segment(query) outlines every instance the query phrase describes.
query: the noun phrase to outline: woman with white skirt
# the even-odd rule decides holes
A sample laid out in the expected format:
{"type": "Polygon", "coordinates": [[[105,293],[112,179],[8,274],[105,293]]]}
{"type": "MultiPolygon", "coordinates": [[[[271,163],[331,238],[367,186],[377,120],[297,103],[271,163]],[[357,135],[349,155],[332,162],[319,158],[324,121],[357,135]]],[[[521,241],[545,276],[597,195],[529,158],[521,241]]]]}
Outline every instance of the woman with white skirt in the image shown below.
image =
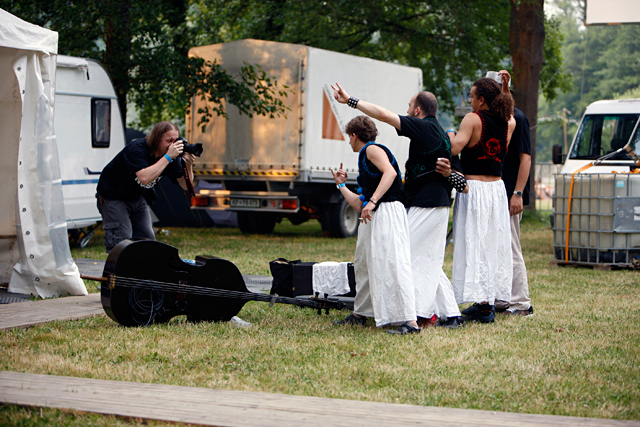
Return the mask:
{"type": "MultiPolygon", "coordinates": [[[[504,92],[495,80],[482,77],[473,84],[470,94],[470,101],[473,111],[463,118],[459,131],[452,138],[452,155],[461,154],[461,166],[468,185],[468,193],[457,193],[454,209],[454,247],[452,283],[458,304],[473,302],[472,306],[462,312],[464,320],[491,324],[495,317],[494,303],[496,299],[510,301],[512,275],[511,238],[508,205],[504,184],[501,178],[502,166],[515,125],[513,114],[513,99],[508,91],[504,92]]],[[[502,84],[508,86],[508,78],[503,76],[502,84]]]]}

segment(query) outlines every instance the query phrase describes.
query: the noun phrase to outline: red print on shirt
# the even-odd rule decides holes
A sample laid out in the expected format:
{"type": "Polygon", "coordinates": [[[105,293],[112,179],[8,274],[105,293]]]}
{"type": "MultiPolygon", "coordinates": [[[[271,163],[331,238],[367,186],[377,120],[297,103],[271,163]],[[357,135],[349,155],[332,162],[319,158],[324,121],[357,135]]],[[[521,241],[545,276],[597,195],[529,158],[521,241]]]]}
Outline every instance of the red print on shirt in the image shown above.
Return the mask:
{"type": "Polygon", "coordinates": [[[498,162],[502,161],[497,157],[501,150],[500,142],[497,138],[492,138],[488,140],[483,144],[482,143],[482,148],[485,154],[484,156],[478,158],[478,160],[485,159],[489,159],[494,160],[498,162]]]}

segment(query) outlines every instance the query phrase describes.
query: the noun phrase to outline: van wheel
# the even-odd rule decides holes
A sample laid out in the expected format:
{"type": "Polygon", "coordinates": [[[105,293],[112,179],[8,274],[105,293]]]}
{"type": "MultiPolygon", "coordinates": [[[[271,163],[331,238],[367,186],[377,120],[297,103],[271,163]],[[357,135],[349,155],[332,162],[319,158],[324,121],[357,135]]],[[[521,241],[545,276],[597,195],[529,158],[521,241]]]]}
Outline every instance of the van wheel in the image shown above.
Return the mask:
{"type": "Polygon", "coordinates": [[[239,229],[244,234],[269,234],[273,232],[277,219],[277,215],[270,213],[239,212],[238,212],[237,219],[239,229]]]}
{"type": "Polygon", "coordinates": [[[330,236],[333,237],[343,238],[356,236],[359,224],[359,213],[343,199],[341,202],[327,206],[327,213],[326,224],[323,228],[323,230],[328,231],[330,236]]]}

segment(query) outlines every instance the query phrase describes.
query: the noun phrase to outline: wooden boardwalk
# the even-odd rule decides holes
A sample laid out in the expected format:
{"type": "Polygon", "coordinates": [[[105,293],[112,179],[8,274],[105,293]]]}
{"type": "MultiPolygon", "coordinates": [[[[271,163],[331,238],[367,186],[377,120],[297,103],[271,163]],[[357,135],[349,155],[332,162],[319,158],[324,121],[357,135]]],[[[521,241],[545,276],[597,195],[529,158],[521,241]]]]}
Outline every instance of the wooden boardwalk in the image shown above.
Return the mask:
{"type": "Polygon", "coordinates": [[[500,412],[394,404],[253,392],[232,391],[154,384],[148,384],[8,372],[0,372],[0,402],[22,405],[74,410],[127,417],[189,423],[207,426],[320,426],[456,426],[502,426],[506,425],[531,426],[640,426],[640,422],[500,412]]]}
{"type": "Polygon", "coordinates": [[[42,323],[59,320],[68,320],[82,318],[104,313],[99,293],[94,293],[86,296],[71,296],[67,297],[42,300],[28,301],[17,303],[0,305],[0,329],[4,329],[20,327],[27,327],[42,323]]]}

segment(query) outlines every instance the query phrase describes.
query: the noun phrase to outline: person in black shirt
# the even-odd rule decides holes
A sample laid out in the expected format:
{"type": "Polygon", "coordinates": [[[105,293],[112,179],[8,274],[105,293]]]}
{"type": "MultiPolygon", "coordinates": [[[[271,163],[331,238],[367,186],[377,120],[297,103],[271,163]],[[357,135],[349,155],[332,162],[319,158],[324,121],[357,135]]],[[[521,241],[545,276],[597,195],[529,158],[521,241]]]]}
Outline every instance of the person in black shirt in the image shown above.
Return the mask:
{"type": "MultiPolygon", "coordinates": [[[[513,258],[513,274],[511,296],[511,301],[496,300],[495,305],[496,311],[503,311],[507,314],[526,316],[534,314],[529,293],[527,273],[520,242],[520,224],[524,207],[529,204],[529,180],[531,164],[531,149],[530,128],[528,120],[524,113],[519,108],[514,108],[514,117],[516,124],[504,163],[502,174],[502,179],[505,185],[509,206],[511,229],[511,246],[513,258]]],[[[504,75],[510,79],[509,73],[505,70],[501,70],[498,75],[504,75]]]]}
{"type": "Polygon", "coordinates": [[[118,153],[102,171],[97,187],[98,208],[103,218],[105,248],[108,253],[122,240],[132,238],[155,240],[149,207],[156,197],[154,187],[166,174],[175,182],[187,191],[187,183],[183,175],[182,162],[186,163],[190,179],[193,179],[193,166],[196,157],[190,153],[183,153],[183,141],[176,141],[179,137],[179,129],[171,123],[164,121],[155,125],[148,137],[134,140],[118,153]]]}
{"type": "MultiPolygon", "coordinates": [[[[438,104],[434,94],[425,91],[414,94],[410,100],[407,116],[401,116],[385,108],[350,96],[337,82],[334,88],[334,97],[338,102],[347,104],[371,117],[395,127],[398,134],[410,138],[409,153],[406,165],[405,180],[409,225],[411,233],[411,251],[414,287],[416,292],[416,312],[421,326],[436,325],[436,317],[440,317],[447,328],[457,328],[460,324],[460,312],[455,300],[451,283],[442,268],[445,252],[449,214],[451,186],[448,179],[435,172],[436,164],[439,158],[451,159],[451,148],[449,139],[436,118],[438,104]]],[[[464,180],[461,175],[455,175],[464,180]]]]}

